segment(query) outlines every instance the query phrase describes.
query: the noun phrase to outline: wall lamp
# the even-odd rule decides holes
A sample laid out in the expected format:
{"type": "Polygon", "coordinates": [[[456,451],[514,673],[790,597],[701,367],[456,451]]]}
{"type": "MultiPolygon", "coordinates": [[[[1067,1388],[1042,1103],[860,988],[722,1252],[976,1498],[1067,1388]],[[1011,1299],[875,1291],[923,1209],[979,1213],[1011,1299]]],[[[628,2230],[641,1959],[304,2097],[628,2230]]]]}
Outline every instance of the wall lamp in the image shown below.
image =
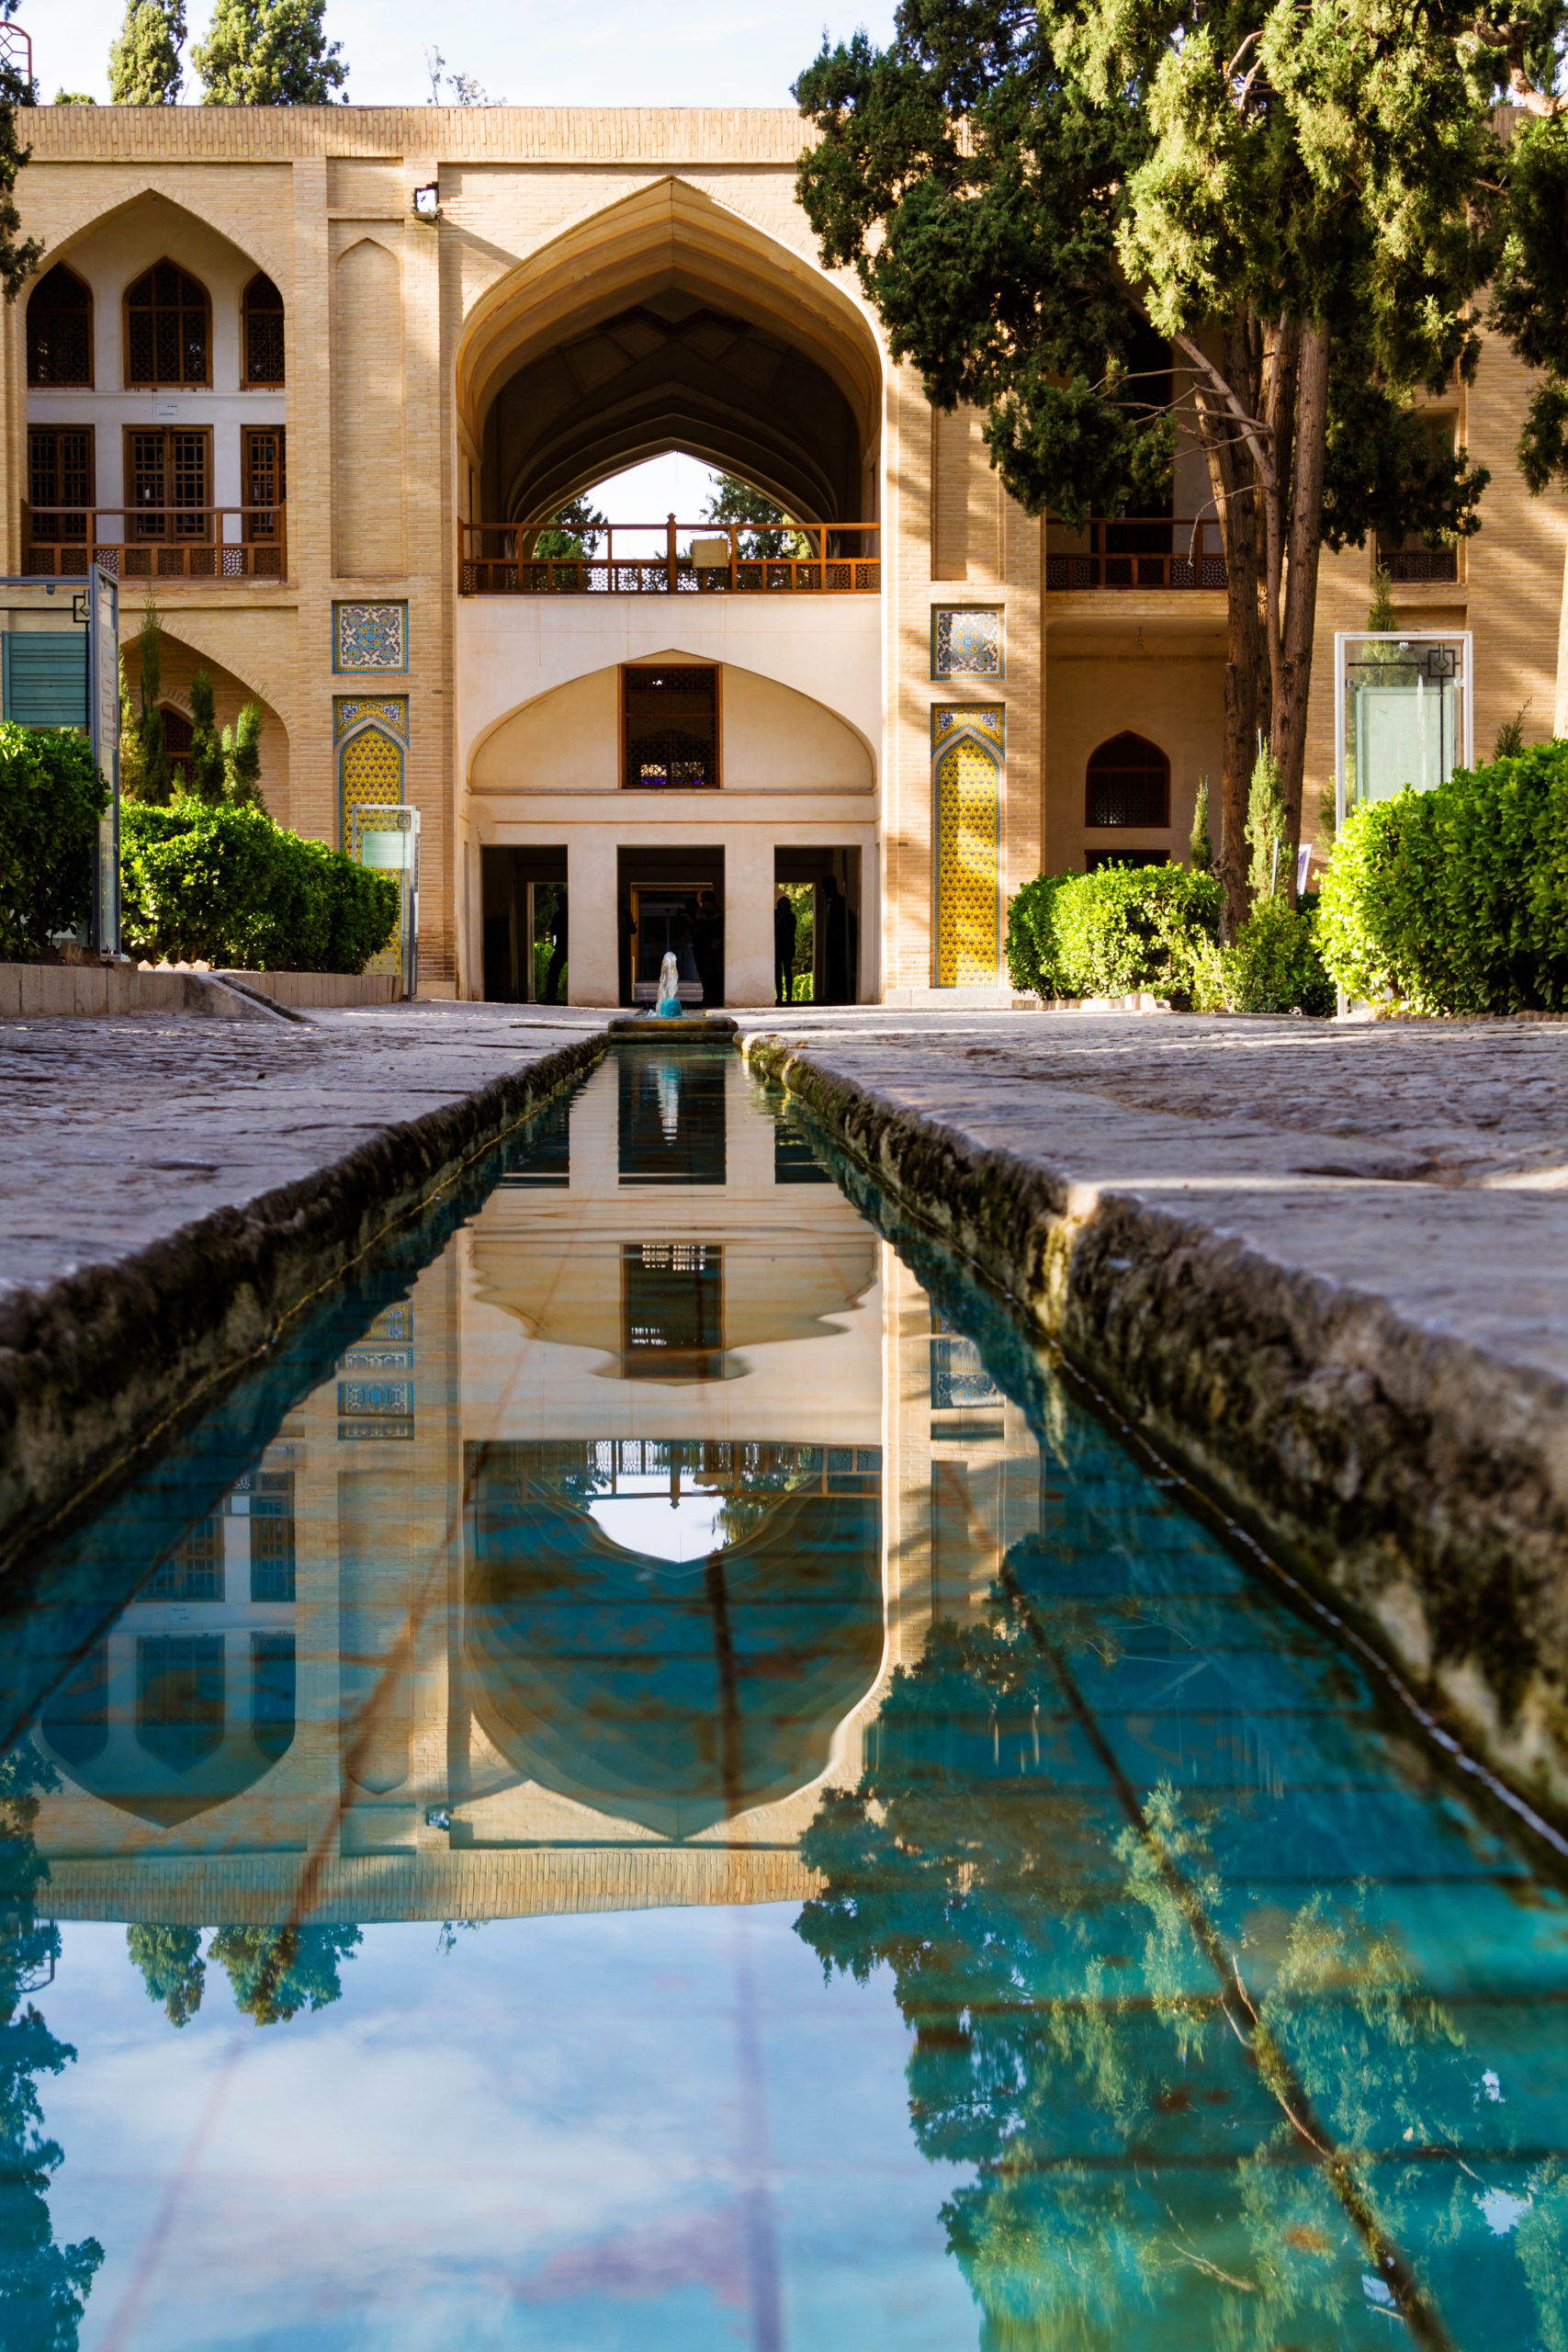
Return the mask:
{"type": "Polygon", "coordinates": [[[439,183],[430,183],[415,187],[412,192],[412,209],[417,219],[434,223],[439,220],[439,183]]]}

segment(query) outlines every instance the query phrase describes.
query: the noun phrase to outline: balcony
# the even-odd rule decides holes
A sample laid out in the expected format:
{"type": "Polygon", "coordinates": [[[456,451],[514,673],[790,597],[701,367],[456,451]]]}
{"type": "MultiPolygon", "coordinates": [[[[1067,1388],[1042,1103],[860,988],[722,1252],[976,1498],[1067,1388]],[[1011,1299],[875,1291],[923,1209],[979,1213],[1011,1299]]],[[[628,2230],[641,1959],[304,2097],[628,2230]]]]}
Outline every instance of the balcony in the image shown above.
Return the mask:
{"type": "Polygon", "coordinates": [[[526,550],[536,533],[513,525],[458,524],[457,583],[461,595],[515,595],[875,594],[880,590],[879,525],[837,524],[777,533],[805,552],[761,556],[744,552],[743,544],[758,537],[754,530],[704,524],[680,526],[673,517],[657,526],[608,526],[588,557],[540,559],[526,550]]]}
{"type": "Polygon", "coordinates": [[[1452,546],[1433,548],[1419,544],[1388,548],[1378,545],[1375,560],[1393,584],[1434,584],[1457,583],[1459,576],[1459,549],[1452,546]]]}
{"type": "Polygon", "coordinates": [[[1046,526],[1045,586],[1048,592],[1224,590],[1227,583],[1222,529],[1215,516],[1199,518],[1127,517],[1091,520],[1078,531],[1051,520],[1046,526]]]}
{"type": "Polygon", "coordinates": [[[205,583],[282,580],[288,575],[285,503],[267,508],[212,508],[24,510],[25,571],[40,577],[84,577],[92,562],[124,582],[187,580],[205,583]]]}

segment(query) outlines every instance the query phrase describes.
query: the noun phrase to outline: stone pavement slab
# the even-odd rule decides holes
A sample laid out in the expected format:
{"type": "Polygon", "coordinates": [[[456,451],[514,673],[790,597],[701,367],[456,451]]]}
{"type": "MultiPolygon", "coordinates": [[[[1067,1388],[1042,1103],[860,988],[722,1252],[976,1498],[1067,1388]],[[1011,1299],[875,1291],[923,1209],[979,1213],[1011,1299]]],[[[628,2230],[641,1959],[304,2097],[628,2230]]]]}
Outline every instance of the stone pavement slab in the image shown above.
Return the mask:
{"type": "Polygon", "coordinates": [[[539,1007],[435,1003],[312,1012],[299,1020],[72,1019],[0,1022],[0,1304],[17,1288],[36,1288],[85,1266],[109,1263],[221,1207],[236,1207],[348,1153],[396,1123],[457,1102],[506,1069],[524,1069],[563,1043],[604,1028],[602,1014],[539,1007]]]}

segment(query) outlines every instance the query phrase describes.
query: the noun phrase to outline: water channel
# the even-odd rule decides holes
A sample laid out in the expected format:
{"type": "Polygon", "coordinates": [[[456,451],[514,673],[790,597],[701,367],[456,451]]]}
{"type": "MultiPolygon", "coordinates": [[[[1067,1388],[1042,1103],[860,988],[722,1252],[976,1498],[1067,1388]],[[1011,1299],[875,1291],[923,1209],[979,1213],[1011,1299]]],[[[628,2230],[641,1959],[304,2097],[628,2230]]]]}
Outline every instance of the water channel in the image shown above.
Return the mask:
{"type": "Polygon", "coordinates": [[[1001,1310],[720,1047],[623,1048],[291,1329],[272,1354],[28,1576],[0,1644],[0,2346],[39,2352],[1320,2352],[1401,2344],[1568,2352],[1568,1903],[1503,1825],[1479,1813],[1369,1671],[1027,1349],[1001,1310]]]}

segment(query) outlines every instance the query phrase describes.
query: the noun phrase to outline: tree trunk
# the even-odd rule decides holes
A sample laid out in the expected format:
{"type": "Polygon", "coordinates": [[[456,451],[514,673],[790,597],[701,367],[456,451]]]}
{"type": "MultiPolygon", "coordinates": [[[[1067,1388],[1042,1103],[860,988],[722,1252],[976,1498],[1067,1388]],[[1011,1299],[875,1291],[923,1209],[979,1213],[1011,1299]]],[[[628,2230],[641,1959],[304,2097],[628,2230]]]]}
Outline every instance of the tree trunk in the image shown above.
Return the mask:
{"type": "Polygon", "coordinates": [[[1270,739],[1280,773],[1290,865],[1287,887],[1293,904],[1296,853],[1299,844],[1321,534],[1328,396],[1329,333],[1325,324],[1307,322],[1301,332],[1280,643],[1274,666],[1270,739]]]}
{"type": "MultiPolygon", "coordinates": [[[[1227,638],[1224,687],[1224,731],[1215,871],[1225,894],[1221,933],[1226,941],[1234,939],[1247,915],[1246,820],[1265,654],[1259,604],[1261,526],[1259,490],[1252,463],[1223,406],[1199,386],[1195,388],[1212,485],[1222,526],[1227,577],[1227,638]]],[[[1227,382],[1250,413],[1255,413],[1259,376],[1246,312],[1238,312],[1228,324],[1224,367],[1227,382]]]]}

